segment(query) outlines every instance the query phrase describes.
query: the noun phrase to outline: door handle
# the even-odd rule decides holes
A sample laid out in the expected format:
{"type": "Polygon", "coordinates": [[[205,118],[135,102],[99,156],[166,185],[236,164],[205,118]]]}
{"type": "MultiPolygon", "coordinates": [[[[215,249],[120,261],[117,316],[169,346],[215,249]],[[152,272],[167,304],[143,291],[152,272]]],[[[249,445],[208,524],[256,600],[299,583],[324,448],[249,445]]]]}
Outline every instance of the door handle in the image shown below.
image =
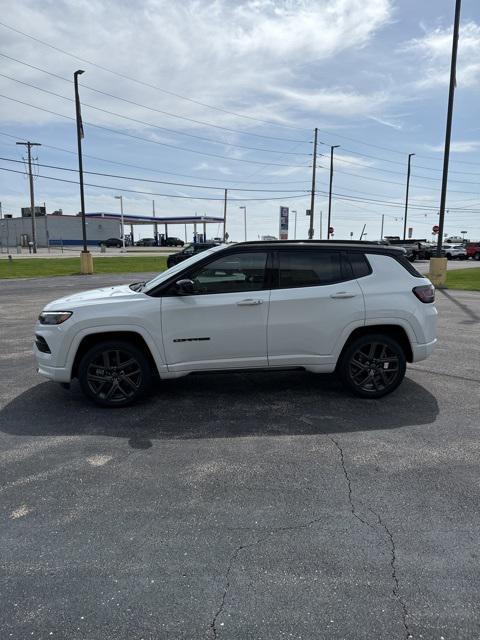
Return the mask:
{"type": "Polygon", "coordinates": [[[352,298],[356,296],[356,294],[352,292],[348,292],[342,291],[341,292],[337,292],[329,296],[333,299],[345,299],[352,298]]]}
{"type": "Polygon", "coordinates": [[[237,306],[250,306],[259,305],[263,303],[263,299],[253,299],[249,298],[251,299],[245,299],[238,302],[237,301],[237,306]]]}

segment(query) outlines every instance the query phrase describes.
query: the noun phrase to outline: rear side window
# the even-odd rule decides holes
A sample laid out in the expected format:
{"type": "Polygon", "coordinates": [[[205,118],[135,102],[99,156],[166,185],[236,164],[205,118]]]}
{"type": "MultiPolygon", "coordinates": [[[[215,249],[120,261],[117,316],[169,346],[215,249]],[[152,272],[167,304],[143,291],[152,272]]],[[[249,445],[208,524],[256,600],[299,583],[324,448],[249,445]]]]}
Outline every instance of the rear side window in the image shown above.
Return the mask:
{"type": "Polygon", "coordinates": [[[425,277],[415,269],[415,268],[412,264],[406,257],[402,255],[403,256],[395,256],[395,259],[412,275],[416,277],[423,278],[425,277]]]}
{"type": "Polygon", "coordinates": [[[342,273],[341,252],[306,250],[278,251],[279,269],[279,288],[292,288],[325,285],[341,281],[346,279],[342,273]]]}
{"type": "Polygon", "coordinates": [[[370,274],[372,270],[365,255],[361,253],[356,252],[352,252],[348,254],[349,261],[352,268],[353,278],[359,278],[364,277],[370,274]]]}

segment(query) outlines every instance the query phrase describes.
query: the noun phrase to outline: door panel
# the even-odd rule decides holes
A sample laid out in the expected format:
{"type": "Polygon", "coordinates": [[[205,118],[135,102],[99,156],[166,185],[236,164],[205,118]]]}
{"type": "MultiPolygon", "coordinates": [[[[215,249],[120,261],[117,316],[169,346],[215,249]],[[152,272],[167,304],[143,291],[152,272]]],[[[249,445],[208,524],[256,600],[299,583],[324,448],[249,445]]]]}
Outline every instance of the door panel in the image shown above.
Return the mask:
{"type": "Polygon", "coordinates": [[[265,266],[267,257],[265,252],[243,252],[215,258],[207,265],[202,266],[198,272],[189,274],[195,286],[195,292],[191,295],[172,295],[163,297],[161,310],[163,341],[169,371],[201,370],[268,366],[266,332],[269,304],[270,291],[265,284],[265,266]]]}
{"type": "Polygon", "coordinates": [[[271,292],[267,337],[268,341],[268,357],[270,366],[294,366],[321,365],[333,362],[337,356],[339,341],[350,327],[361,326],[365,323],[365,311],[363,294],[357,280],[347,280],[338,254],[319,251],[316,257],[313,252],[302,250],[297,262],[294,252],[279,252],[279,287],[271,292]],[[311,283],[326,281],[316,286],[311,283]],[[329,283],[332,278],[340,282],[329,283]]]}

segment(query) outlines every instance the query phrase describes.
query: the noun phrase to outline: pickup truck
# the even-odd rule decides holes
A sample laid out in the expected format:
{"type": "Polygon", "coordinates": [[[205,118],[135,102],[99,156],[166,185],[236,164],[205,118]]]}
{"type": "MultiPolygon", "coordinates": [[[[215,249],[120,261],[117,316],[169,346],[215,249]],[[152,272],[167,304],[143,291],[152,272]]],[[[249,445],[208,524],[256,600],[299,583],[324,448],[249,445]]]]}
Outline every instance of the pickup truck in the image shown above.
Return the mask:
{"type": "Polygon", "coordinates": [[[471,258],[475,260],[480,261],[480,241],[476,242],[468,242],[466,245],[466,255],[467,259],[471,258]]]}

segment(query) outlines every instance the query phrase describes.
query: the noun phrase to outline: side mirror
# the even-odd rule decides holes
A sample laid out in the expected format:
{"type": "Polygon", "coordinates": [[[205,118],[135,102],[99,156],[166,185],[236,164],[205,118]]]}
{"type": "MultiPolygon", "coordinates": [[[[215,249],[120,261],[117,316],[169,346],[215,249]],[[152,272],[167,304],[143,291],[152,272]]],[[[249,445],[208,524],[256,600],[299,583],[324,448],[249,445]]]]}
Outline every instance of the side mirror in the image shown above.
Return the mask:
{"type": "Polygon", "coordinates": [[[195,284],[192,280],[188,279],[182,279],[178,281],[177,280],[176,285],[181,296],[182,295],[193,294],[195,291],[195,284]]]}

